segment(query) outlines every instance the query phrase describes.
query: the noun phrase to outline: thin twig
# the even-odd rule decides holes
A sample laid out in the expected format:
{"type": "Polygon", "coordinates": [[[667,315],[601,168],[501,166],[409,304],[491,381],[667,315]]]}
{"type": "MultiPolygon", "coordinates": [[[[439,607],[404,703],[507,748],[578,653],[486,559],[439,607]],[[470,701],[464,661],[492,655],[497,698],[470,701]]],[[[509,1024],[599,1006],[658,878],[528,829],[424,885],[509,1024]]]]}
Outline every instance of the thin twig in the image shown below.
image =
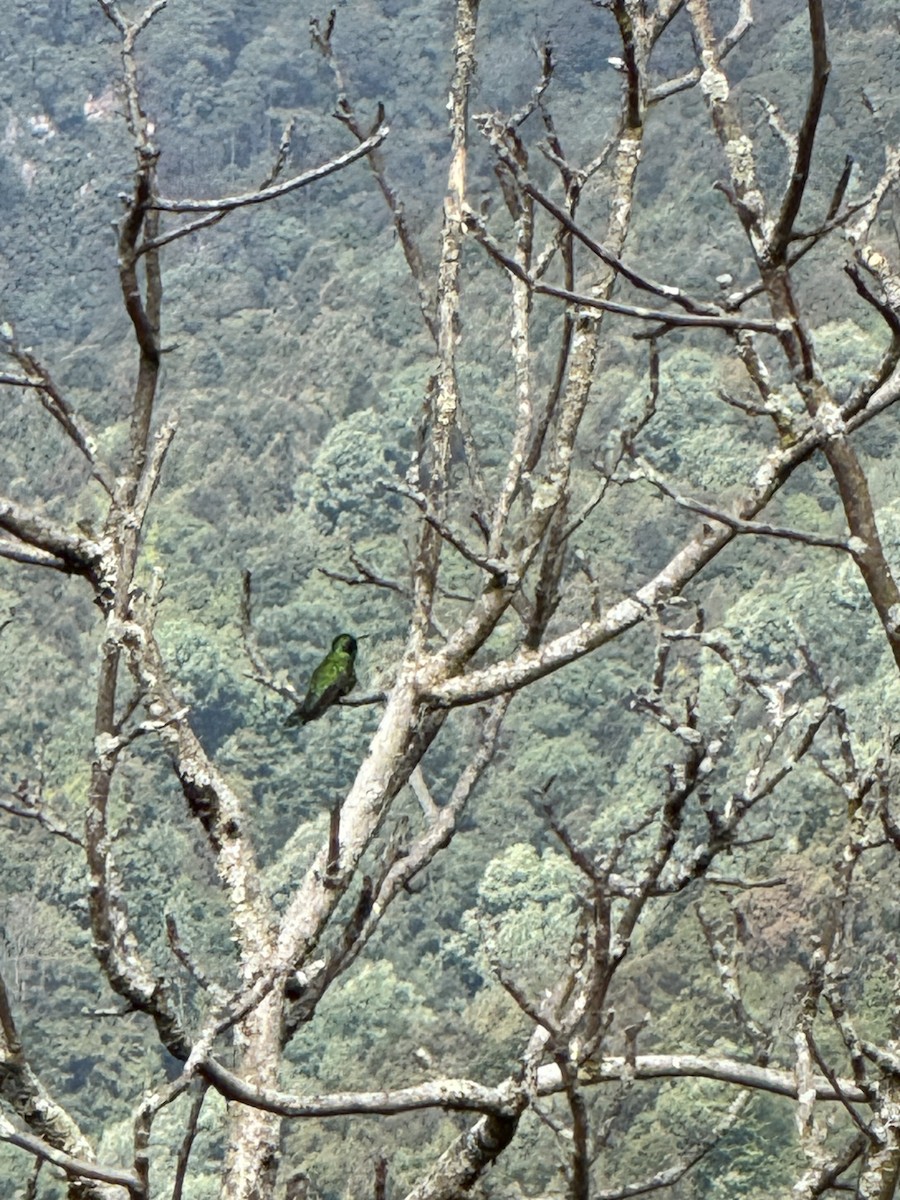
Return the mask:
{"type": "Polygon", "coordinates": [[[550,296],[584,308],[591,308],[661,325],[663,331],[676,328],[718,328],[731,331],[745,330],[777,336],[782,331],[775,320],[735,317],[720,313],[670,312],[621,303],[539,282],[510,257],[488,233],[483,221],[470,210],[466,217],[468,226],[477,239],[497,262],[519,278],[535,293],[550,296]]]}
{"type": "Polygon", "coordinates": [[[727,526],[736,533],[770,537],[798,542],[806,545],[836,549],[852,555],[856,552],[852,542],[842,539],[740,518],[701,501],[680,494],[673,485],[669,484],[660,473],[645,460],[635,456],[636,471],[629,479],[644,479],[681,507],[727,526]]]}
{"type": "Polygon", "coordinates": [[[182,1200],[183,1190],[191,1150],[196,1136],[201,1109],[209,1086],[207,1081],[199,1079],[192,1084],[193,1096],[184,1135],[178,1150],[176,1161],[176,1170],[171,1200],[182,1200]]]}
{"type": "Polygon", "coordinates": [[[36,806],[0,800],[0,809],[16,817],[34,821],[53,835],[59,837],[73,845],[83,847],[83,840],[64,826],[59,824],[42,809],[36,806]]]}

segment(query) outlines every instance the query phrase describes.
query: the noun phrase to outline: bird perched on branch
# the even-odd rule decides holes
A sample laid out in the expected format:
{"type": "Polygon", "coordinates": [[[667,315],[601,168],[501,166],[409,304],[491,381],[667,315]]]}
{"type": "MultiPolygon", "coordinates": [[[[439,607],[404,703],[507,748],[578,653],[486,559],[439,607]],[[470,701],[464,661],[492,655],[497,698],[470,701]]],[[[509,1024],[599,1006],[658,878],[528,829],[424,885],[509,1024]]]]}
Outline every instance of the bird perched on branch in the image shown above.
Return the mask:
{"type": "Polygon", "coordinates": [[[305,724],[318,718],[341,698],[349,693],[356,684],[355,664],[358,646],[356,638],[349,634],[343,633],[334,638],[330,651],[312,673],[307,692],[303,702],[286,721],[287,726],[305,724]]]}

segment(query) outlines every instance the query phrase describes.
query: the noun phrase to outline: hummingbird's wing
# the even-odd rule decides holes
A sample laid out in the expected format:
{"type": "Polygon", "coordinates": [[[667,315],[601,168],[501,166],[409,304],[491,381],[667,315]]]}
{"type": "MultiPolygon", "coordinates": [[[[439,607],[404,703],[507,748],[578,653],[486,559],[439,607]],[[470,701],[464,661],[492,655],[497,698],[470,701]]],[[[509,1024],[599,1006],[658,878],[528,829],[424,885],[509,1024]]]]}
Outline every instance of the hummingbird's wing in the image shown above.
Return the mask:
{"type": "Polygon", "coordinates": [[[302,704],[287,720],[286,724],[290,726],[307,723],[319,717],[355,686],[356,678],[352,662],[347,655],[329,655],[314,671],[311,677],[308,690],[302,704]]]}
{"type": "Polygon", "coordinates": [[[300,710],[302,723],[315,719],[320,716],[344,694],[346,689],[342,685],[341,680],[335,680],[320,689],[311,686],[300,710]]]}

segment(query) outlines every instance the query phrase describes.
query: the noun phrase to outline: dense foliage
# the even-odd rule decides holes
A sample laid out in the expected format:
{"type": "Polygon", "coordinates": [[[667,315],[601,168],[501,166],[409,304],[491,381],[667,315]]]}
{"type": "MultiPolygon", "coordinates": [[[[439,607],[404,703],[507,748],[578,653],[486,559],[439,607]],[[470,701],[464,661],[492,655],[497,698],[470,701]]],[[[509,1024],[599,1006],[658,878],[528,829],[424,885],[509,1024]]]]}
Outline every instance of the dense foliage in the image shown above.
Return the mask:
{"type": "MultiPolygon", "coordinates": [[[[811,706],[825,693],[843,713],[745,823],[741,848],[716,870],[770,887],[694,886],[649,902],[612,991],[609,1052],[623,1055],[631,1026],[641,1052],[743,1054],[747,1036],[722,981],[722,960],[735,951],[747,1010],[769,1035],[768,1061],[792,1068],[796,1014],[848,817],[840,756],[850,738],[860,771],[888,753],[900,691],[897,667],[851,555],[826,544],[737,536],[675,604],[607,646],[534,683],[509,709],[496,754],[450,846],[403,894],[357,960],[290,1043],[279,1087],[293,1094],[390,1088],[441,1075],[493,1083],[514,1071],[534,1023],[510,991],[538,1000],[563,973],[589,889],[553,826],[600,858],[633,826],[617,870],[626,878],[653,852],[653,826],[681,749],[648,703],[663,630],[690,631],[698,614],[747,666],[742,674],[697,637],[672,640],[663,693],[667,712],[692,712],[704,736],[727,743],[684,822],[684,855],[706,835],[706,799],[740,794],[750,772],[792,756],[806,707],[776,745],[764,688],[799,668],[789,702],[811,706]]],[[[158,598],[155,632],[195,733],[245,801],[266,886],[279,913],[328,832],[330,808],[348,791],[380,717],[405,642],[420,512],[401,490],[418,444],[435,356],[390,214],[360,161],[309,188],[230,217],[165,249],[161,417],[179,420],[141,550],[136,585],[158,598]],[[252,571],[254,636],[276,679],[299,689],[337,632],[362,633],[358,691],[373,702],[332,712],[299,732],[283,728],[291,705],[255,677],[241,638],[242,570],[252,571]],[[360,562],[396,587],[348,586],[360,562]]],[[[11,809],[25,792],[80,838],[90,771],[100,615],[81,579],[0,559],[0,784],[4,849],[0,907],[0,967],[31,1064],[94,1141],[101,1162],[129,1162],[133,1111],[144,1089],[180,1070],[143,1013],[120,1013],[93,954],[81,849],[11,809]]],[[[71,0],[5,12],[0,37],[17,48],[0,85],[0,319],[47,365],[111,462],[127,440],[134,350],[119,293],[112,225],[134,166],[122,119],[116,32],[95,3],[71,0]]],[[[287,118],[295,116],[291,171],[329,159],[353,141],[333,115],[336,82],[295,9],[269,0],[173,0],[142,35],[142,101],[156,128],[165,196],[231,196],[266,178],[287,118]]],[[[173,958],[164,917],[215,984],[235,988],[231,921],[206,842],[157,743],[137,738],[122,758],[111,799],[112,842],[140,948],[159,971],[177,975],[181,1018],[193,1029],[207,997],[173,958]]],[[[380,100],[392,129],[381,151],[429,270],[436,271],[448,152],[445,105],[452,60],[453,5],[349,0],[338,9],[333,43],[353,106],[370,124],[380,100]]],[[[719,189],[724,163],[696,88],[651,109],[626,258],[654,277],[711,297],[753,281],[747,247],[719,189]]],[[[509,112],[525,104],[540,72],[531,41],[550,37],[557,62],[546,100],[571,160],[589,161],[615,132],[622,80],[608,60],[622,51],[608,4],[484,1],[473,110],[509,112]]],[[[756,469],[770,432],[718,393],[748,394],[731,339],[721,330],[669,330],[661,338],[657,413],[641,434],[640,453],[685,496],[729,498],[756,469]]],[[[847,153],[857,160],[848,196],[862,198],[884,170],[882,146],[900,138],[894,5],[834,1],[828,6],[832,71],[806,202],[811,226],[826,209],[847,153]]],[[[344,1117],[285,1123],[279,1195],[337,1197],[370,1192],[374,1159],[389,1160],[389,1196],[405,1196],[473,1115],[437,1109],[385,1119],[344,1117]]],[[[617,483],[575,531],[551,636],[612,605],[665,565],[699,520],[636,474],[617,483]]],[[[596,1194],[612,1192],[684,1158],[724,1118],[735,1089],[707,1079],[624,1080],[591,1090],[596,1194]]],[[[459,380],[490,493],[501,484],[516,417],[504,272],[468,240],[459,380]]],[[[783,187],[786,147],[766,125],[766,100],[794,127],[805,106],[809,48],[803,7],[764,2],[727,64],[741,110],[756,133],[761,181],[783,187]]],[[[0,388],[0,493],[43,499],[47,515],[96,531],[104,514],[89,470],[28,389],[0,388]]],[[[805,1164],[791,1099],[761,1093],[668,1193],[683,1200],[786,1195],[805,1164]]],[[[896,848],[886,839],[863,859],[848,906],[848,995],[859,1034],[875,1044],[896,1037],[896,848]]],[[[647,397],[647,344],[627,317],[607,322],[576,454],[571,513],[587,505],[647,397]]],[[[884,324],[841,274],[844,252],[826,239],[797,268],[829,386],[844,400],[882,354],[884,324]]],[[[508,1198],[566,1195],[555,1128],[567,1110],[559,1097],[523,1115],[514,1152],[480,1180],[478,1195],[508,1198]]],[[[823,539],[845,537],[844,515],[822,456],[811,455],[765,512],[766,521],[823,539]]],[[[895,414],[856,435],[890,561],[900,549],[895,414]]],[[[424,760],[431,795],[443,805],[470,756],[480,717],[473,705],[453,710],[424,760]]],[[[210,1093],[202,1112],[185,1197],[218,1197],[224,1101],[210,1093]]],[[[468,196],[500,243],[511,245],[490,147],[473,135],[468,196]]],[[[434,611],[435,637],[455,624],[481,586],[478,566],[450,551],[434,611]]],[[[373,877],[422,816],[414,789],[403,788],[362,865],[373,877]]],[[[30,1193],[31,1159],[1,1147],[0,1190],[11,1196],[64,1196],[66,1182],[47,1167],[30,1193]]],[[[534,377],[551,386],[563,303],[535,297],[534,377]]],[[[189,1100],[179,1100],[154,1124],[154,1177],[167,1195],[189,1100]]],[[[693,45],[683,13],[654,63],[661,80],[691,70],[693,45]]],[[[610,193],[601,170],[584,190],[578,223],[602,234],[610,193]]],[[[513,607],[475,657],[476,666],[503,660],[517,643],[513,607]]],[[[452,514],[464,528],[470,499],[463,439],[453,444],[452,514]]],[[[851,1074],[834,1031],[821,1046],[841,1077],[851,1074]]],[[[852,1119],[835,1103],[827,1136],[848,1137],[852,1119]]],[[[532,176],[550,190],[554,168],[532,150],[532,176]]],[[[896,253],[889,198],[878,236],[896,253]]]]}

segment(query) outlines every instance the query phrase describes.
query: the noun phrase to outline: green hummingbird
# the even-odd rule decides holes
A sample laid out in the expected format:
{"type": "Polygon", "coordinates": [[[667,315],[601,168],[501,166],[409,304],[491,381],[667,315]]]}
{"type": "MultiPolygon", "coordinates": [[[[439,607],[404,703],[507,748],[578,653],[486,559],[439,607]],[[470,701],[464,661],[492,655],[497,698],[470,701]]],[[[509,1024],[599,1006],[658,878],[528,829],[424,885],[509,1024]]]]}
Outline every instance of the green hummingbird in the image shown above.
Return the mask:
{"type": "Polygon", "coordinates": [[[356,685],[355,662],[358,648],[357,639],[349,634],[343,633],[334,638],[330,651],[312,673],[306,695],[302,703],[286,721],[287,726],[304,724],[318,718],[356,685]]]}

